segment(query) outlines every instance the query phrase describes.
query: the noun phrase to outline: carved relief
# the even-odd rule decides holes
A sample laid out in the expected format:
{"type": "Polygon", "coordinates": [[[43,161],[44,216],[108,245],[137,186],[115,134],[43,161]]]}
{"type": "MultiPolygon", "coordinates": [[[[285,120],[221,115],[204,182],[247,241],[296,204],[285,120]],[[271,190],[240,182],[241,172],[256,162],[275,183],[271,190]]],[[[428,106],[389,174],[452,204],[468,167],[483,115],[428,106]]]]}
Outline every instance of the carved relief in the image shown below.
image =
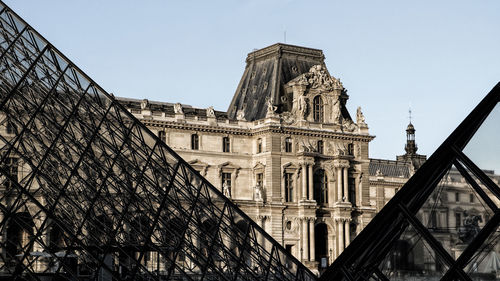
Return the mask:
{"type": "Polygon", "coordinates": [[[351,120],[346,120],[342,125],[343,130],[349,132],[353,132],[359,127],[351,120]]]}
{"type": "Polygon", "coordinates": [[[326,72],[326,68],[320,65],[315,65],[309,70],[308,77],[308,82],[314,90],[316,88],[320,88],[326,90],[331,91],[335,89],[343,89],[342,85],[339,80],[331,76],[326,72]]]}

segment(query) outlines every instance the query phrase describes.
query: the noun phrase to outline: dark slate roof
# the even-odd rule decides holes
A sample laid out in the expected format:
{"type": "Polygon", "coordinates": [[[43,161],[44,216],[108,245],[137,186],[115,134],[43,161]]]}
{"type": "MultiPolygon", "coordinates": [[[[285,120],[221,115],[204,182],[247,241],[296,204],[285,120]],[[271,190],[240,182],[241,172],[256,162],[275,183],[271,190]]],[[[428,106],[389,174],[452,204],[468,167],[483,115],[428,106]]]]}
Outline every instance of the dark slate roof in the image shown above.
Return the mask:
{"type": "Polygon", "coordinates": [[[235,119],[237,114],[238,110],[243,109],[245,113],[245,119],[251,121],[264,118],[267,112],[266,100],[271,99],[278,108],[277,112],[281,113],[282,105],[281,97],[284,96],[284,85],[299,75],[308,72],[311,67],[319,64],[324,66],[324,53],[320,50],[278,43],[268,47],[249,53],[247,57],[245,70],[227,112],[230,119],[235,119]]]}
{"type": "Polygon", "coordinates": [[[405,162],[389,160],[375,159],[370,159],[369,170],[370,176],[375,176],[378,174],[389,177],[393,177],[410,178],[410,166],[411,166],[410,162],[405,162]]]}

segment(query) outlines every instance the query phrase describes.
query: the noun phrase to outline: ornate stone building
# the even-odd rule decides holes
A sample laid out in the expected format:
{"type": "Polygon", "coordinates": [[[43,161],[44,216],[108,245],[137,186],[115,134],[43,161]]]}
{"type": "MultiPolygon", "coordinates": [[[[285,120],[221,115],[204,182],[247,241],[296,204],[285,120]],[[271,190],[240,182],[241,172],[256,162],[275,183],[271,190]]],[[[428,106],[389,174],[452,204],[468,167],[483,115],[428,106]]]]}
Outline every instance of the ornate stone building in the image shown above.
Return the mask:
{"type": "Polygon", "coordinates": [[[369,143],[374,137],[370,135],[360,107],[354,121],[345,106],[349,97],[340,80],[330,75],[325,65],[323,51],[314,49],[282,44],[276,44],[248,54],[244,73],[227,112],[216,111],[211,107],[204,109],[179,104],[120,98],[121,103],[205,177],[231,199],[289,251],[312,269],[325,268],[350,242],[357,233],[370,221],[376,210],[369,189],[369,143]]]}

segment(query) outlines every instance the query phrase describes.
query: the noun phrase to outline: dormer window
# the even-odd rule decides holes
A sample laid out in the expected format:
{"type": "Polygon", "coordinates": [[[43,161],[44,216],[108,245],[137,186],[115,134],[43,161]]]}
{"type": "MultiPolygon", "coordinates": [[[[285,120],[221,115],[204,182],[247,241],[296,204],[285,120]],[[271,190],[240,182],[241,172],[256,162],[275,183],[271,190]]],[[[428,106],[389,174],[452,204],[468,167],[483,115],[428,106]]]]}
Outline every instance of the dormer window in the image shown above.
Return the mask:
{"type": "Polygon", "coordinates": [[[313,116],[314,122],[323,122],[323,101],[320,95],[317,96],[313,98],[313,116]]]}
{"type": "Polygon", "coordinates": [[[191,137],[191,149],[194,150],[199,150],[199,136],[196,134],[192,134],[191,137]]]}

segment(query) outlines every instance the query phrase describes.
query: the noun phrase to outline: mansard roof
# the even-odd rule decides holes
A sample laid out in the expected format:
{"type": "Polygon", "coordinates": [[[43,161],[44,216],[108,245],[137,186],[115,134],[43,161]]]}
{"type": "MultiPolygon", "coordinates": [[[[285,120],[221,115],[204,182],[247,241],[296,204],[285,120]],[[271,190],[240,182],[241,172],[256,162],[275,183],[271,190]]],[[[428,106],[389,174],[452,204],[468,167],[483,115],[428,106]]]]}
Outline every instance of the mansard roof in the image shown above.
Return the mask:
{"type": "Polygon", "coordinates": [[[315,65],[320,65],[324,66],[324,55],[321,50],[279,43],[249,53],[247,57],[245,70],[228,109],[228,114],[229,118],[235,119],[239,110],[244,110],[244,115],[246,120],[251,121],[264,118],[267,112],[266,101],[271,100],[273,105],[277,107],[277,112],[280,113],[283,107],[284,85],[301,74],[306,73],[315,65]]]}
{"type": "Polygon", "coordinates": [[[383,176],[392,177],[409,178],[411,173],[411,166],[410,162],[398,161],[378,159],[370,159],[369,168],[369,172],[370,176],[383,176]]]}

